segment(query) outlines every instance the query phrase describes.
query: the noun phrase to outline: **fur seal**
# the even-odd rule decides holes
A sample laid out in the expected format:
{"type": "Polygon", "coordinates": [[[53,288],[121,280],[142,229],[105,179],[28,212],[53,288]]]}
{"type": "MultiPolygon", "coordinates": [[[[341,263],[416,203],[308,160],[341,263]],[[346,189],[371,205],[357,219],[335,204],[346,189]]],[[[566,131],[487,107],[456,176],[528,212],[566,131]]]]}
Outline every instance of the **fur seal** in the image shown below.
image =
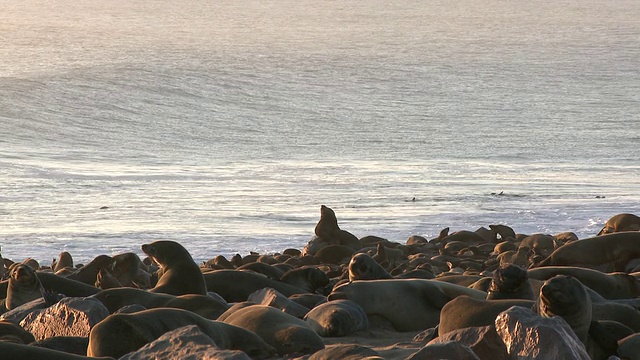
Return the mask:
{"type": "Polygon", "coordinates": [[[29,344],[35,341],[34,336],[19,325],[9,321],[2,320],[0,323],[0,342],[11,342],[25,344],[29,344]]]}
{"type": "Polygon", "coordinates": [[[279,280],[284,273],[285,272],[270,264],[265,263],[261,262],[253,262],[251,263],[245,264],[237,268],[237,270],[248,270],[256,272],[264,275],[271,279],[275,280],[279,280]]]}
{"type": "Polygon", "coordinates": [[[251,357],[262,359],[271,357],[275,352],[273,348],[267,344],[256,334],[236,326],[209,320],[189,311],[170,308],[159,308],[146,310],[130,314],[112,314],[94,326],[90,332],[87,356],[108,356],[119,358],[131,351],[135,351],[146,344],[156,339],[165,333],[187,325],[196,325],[201,331],[212,339],[222,349],[241,350],[251,357]]]}
{"type": "Polygon", "coordinates": [[[182,245],[174,241],[166,240],[162,240],[147,244],[143,244],[141,249],[160,266],[162,270],[162,274],[155,287],[149,290],[151,292],[159,292],[174,295],[195,294],[206,295],[207,289],[202,272],[189,253],[182,245]]]}
{"type": "Polygon", "coordinates": [[[306,292],[305,290],[288,284],[283,282],[270,279],[263,275],[251,272],[232,270],[215,270],[204,274],[204,279],[208,290],[216,293],[223,297],[227,302],[237,302],[246,301],[250,294],[258,290],[268,287],[273,288],[285,296],[290,296],[296,294],[301,294],[306,292]]]}
{"type": "Polygon", "coordinates": [[[73,259],[70,253],[65,251],[59,254],[58,258],[59,259],[52,264],[52,268],[55,273],[63,269],[68,268],[72,269],[73,267],[73,259]]]}
{"type": "Polygon", "coordinates": [[[108,270],[122,286],[131,287],[147,288],[151,287],[149,275],[146,271],[147,267],[139,257],[137,254],[130,252],[114,255],[112,258],[112,263],[108,270]]]}
{"type": "Polygon", "coordinates": [[[592,359],[607,359],[610,355],[614,355],[617,348],[617,339],[612,337],[613,332],[604,328],[599,322],[593,321],[592,316],[592,302],[585,286],[572,276],[564,275],[558,275],[545,281],[540,290],[539,297],[532,308],[535,312],[544,317],[560,316],[567,322],[578,338],[585,346],[592,359]],[[607,347],[616,347],[613,350],[607,347]]]}
{"type": "Polygon", "coordinates": [[[349,277],[349,281],[362,280],[385,279],[390,279],[393,277],[384,268],[369,255],[366,253],[358,253],[353,255],[348,265],[349,277]]]}
{"type": "Polygon", "coordinates": [[[14,263],[10,268],[10,276],[8,284],[7,295],[5,302],[5,306],[7,310],[11,310],[33,300],[43,297],[43,287],[34,269],[33,269],[28,265],[20,263],[14,263]]]}
{"type": "Polygon", "coordinates": [[[397,331],[411,331],[422,330],[436,326],[439,322],[441,309],[450,300],[461,295],[467,295],[479,299],[485,299],[487,294],[484,292],[445,282],[421,279],[385,279],[375,280],[355,281],[341,285],[335,288],[328,297],[329,301],[344,299],[353,301],[360,305],[366,312],[371,323],[371,317],[379,316],[391,323],[397,331]]]}
{"type": "Polygon", "coordinates": [[[366,330],[369,325],[367,315],[362,307],[353,301],[347,300],[334,300],[318,305],[308,312],[303,319],[317,333],[323,337],[340,337],[348,335],[361,330],[366,330]]]}
{"type": "Polygon", "coordinates": [[[526,237],[521,241],[519,247],[526,247],[531,250],[531,254],[528,256],[531,258],[531,262],[537,262],[548,257],[552,252],[556,249],[557,245],[555,238],[553,236],[544,234],[534,234],[526,237]]]}
{"type": "Polygon", "coordinates": [[[111,257],[107,255],[99,255],[92,260],[92,261],[78,269],[69,275],[68,274],[67,278],[81,282],[90,285],[94,285],[97,279],[98,274],[100,270],[106,268],[111,265],[113,261],[111,257]]]}
{"type": "Polygon", "coordinates": [[[349,232],[344,230],[340,229],[335,213],[332,209],[324,205],[321,205],[321,216],[314,230],[315,234],[320,238],[334,242],[339,245],[346,246],[358,251],[362,246],[358,238],[349,232]]]}
{"type": "Polygon", "coordinates": [[[139,304],[148,309],[163,307],[177,308],[191,311],[199,315],[208,319],[214,320],[228,309],[229,305],[222,301],[206,295],[193,294],[189,294],[177,296],[161,293],[154,293],[139,289],[123,287],[104,290],[96,294],[91,296],[103,303],[111,314],[123,307],[135,304],[139,304]]]}
{"type": "Polygon", "coordinates": [[[606,273],[596,270],[586,268],[571,266],[547,266],[527,270],[529,278],[543,281],[551,278],[557,275],[570,275],[574,277],[587,287],[595,291],[603,297],[610,300],[635,298],[640,296],[640,279],[623,272],[606,273]]]}
{"type": "Polygon", "coordinates": [[[629,232],[620,232],[598,236],[577,241],[566,244],[558,248],[550,256],[529,268],[549,266],[572,266],[583,267],[598,270],[604,272],[631,272],[628,268],[632,266],[632,260],[640,259],[640,231],[633,231],[629,232]]]}
{"type": "Polygon", "coordinates": [[[290,270],[283,274],[280,281],[299,288],[311,293],[315,293],[329,284],[330,279],[326,273],[314,266],[306,266],[290,270]]]}
{"type": "Polygon", "coordinates": [[[306,322],[272,307],[264,305],[253,305],[239,309],[232,313],[224,319],[224,323],[241,327],[258,335],[268,344],[274,347],[279,355],[303,355],[313,353],[324,348],[324,344],[321,337],[308,326],[306,322]]]}
{"type": "MultiPolygon", "coordinates": [[[[95,360],[98,359],[64,352],[41,347],[15,343],[0,341],[0,354],[2,354],[3,359],[35,359],[58,360],[95,360]]],[[[110,359],[114,360],[110,357],[103,357],[104,360],[110,359]]]]}
{"type": "Polygon", "coordinates": [[[508,299],[520,299],[535,300],[536,296],[528,280],[528,274],[526,269],[514,264],[508,264],[507,266],[501,266],[495,270],[489,289],[488,288],[487,300],[508,299]]]}
{"type": "Polygon", "coordinates": [[[600,235],[625,231],[640,231],[640,217],[633,214],[627,213],[622,213],[614,216],[607,220],[604,226],[597,235],[600,235]]]}
{"type": "Polygon", "coordinates": [[[493,325],[497,316],[502,312],[508,309],[512,306],[522,306],[530,309],[534,304],[534,300],[514,299],[488,300],[472,298],[468,296],[460,296],[453,299],[443,306],[438,327],[438,332],[440,335],[445,334],[451,331],[468,327],[493,325]]]}

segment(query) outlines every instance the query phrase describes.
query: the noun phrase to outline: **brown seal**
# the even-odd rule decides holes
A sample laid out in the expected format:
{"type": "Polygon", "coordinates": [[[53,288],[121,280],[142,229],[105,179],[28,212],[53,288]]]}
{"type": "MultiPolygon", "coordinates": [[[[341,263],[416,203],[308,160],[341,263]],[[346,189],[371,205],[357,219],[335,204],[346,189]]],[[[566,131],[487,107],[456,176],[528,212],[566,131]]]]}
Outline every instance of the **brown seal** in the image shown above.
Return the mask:
{"type": "Polygon", "coordinates": [[[505,265],[503,265],[495,270],[490,286],[488,290],[487,300],[510,299],[517,299],[536,300],[536,295],[533,291],[532,287],[528,280],[528,274],[526,269],[514,264],[505,265]]]}
{"type": "Polygon", "coordinates": [[[573,266],[589,268],[605,272],[612,272],[616,271],[629,272],[635,266],[632,261],[640,258],[640,231],[632,231],[630,232],[622,232],[603,235],[572,242],[564,245],[558,248],[548,257],[540,262],[531,266],[530,268],[548,266],[573,266]]]}
{"type": "Polygon", "coordinates": [[[315,234],[320,238],[330,241],[335,242],[335,244],[342,245],[352,248],[355,250],[359,250],[362,246],[358,238],[347,231],[340,229],[335,213],[332,209],[324,205],[321,205],[321,217],[314,230],[315,234]]]}
{"type": "Polygon", "coordinates": [[[195,294],[206,295],[207,289],[202,273],[198,265],[194,261],[189,252],[180,244],[174,241],[162,240],[147,244],[142,244],[142,250],[158,264],[162,270],[162,275],[158,280],[155,287],[148,291],[155,292],[166,293],[174,295],[195,294]]]}
{"type": "Polygon", "coordinates": [[[326,273],[314,266],[303,266],[303,267],[292,269],[283,274],[280,281],[304,290],[310,293],[314,293],[328,285],[330,281],[330,279],[326,273]]]}
{"type": "Polygon", "coordinates": [[[250,331],[258,335],[268,344],[274,347],[279,355],[299,355],[310,354],[324,348],[324,344],[321,337],[309,327],[306,322],[284,312],[272,307],[264,305],[252,305],[237,310],[229,315],[224,319],[224,323],[234,325],[250,331]]]}
{"type": "Polygon", "coordinates": [[[59,271],[63,269],[68,268],[72,269],[73,267],[73,259],[70,253],[66,251],[59,253],[58,260],[53,263],[52,266],[53,271],[57,273],[59,271]]]}
{"type": "Polygon", "coordinates": [[[101,269],[106,268],[111,265],[113,261],[111,257],[107,255],[97,255],[92,261],[78,269],[74,272],[67,276],[67,278],[81,282],[90,285],[94,285],[97,279],[97,276],[101,269]]]}
{"type": "Polygon", "coordinates": [[[0,321],[0,342],[11,342],[25,344],[29,344],[35,341],[34,336],[19,325],[12,322],[2,320],[4,321],[0,321]]]}
{"type": "Polygon", "coordinates": [[[43,297],[43,287],[34,269],[28,265],[20,263],[14,263],[9,270],[10,274],[7,291],[7,296],[5,300],[5,306],[7,310],[11,310],[26,303],[39,298],[43,297]]]}
{"type": "Polygon", "coordinates": [[[189,311],[170,308],[156,308],[137,312],[130,314],[112,314],[94,326],[90,332],[87,356],[108,356],[119,358],[128,353],[134,351],[160,337],[165,333],[184,326],[195,325],[206,335],[213,339],[217,346],[223,349],[241,350],[251,357],[262,359],[271,357],[275,352],[273,348],[267,344],[257,335],[244,329],[217,321],[211,321],[189,311]]]}
{"type": "Polygon", "coordinates": [[[557,275],[570,275],[577,279],[583,284],[596,292],[606,299],[626,299],[635,298],[640,296],[640,279],[626,273],[621,272],[607,273],[592,269],[572,266],[547,266],[527,270],[529,278],[543,281],[551,278],[557,275]]]}
{"type": "Polygon", "coordinates": [[[605,359],[616,353],[618,340],[612,337],[622,325],[615,322],[609,322],[610,330],[606,328],[599,322],[593,321],[592,316],[593,307],[591,299],[585,286],[574,277],[566,275],[558,275],[544,282],[540,290],[539,297],[532,309],[543,317],[561,316],[567,322],[578,338],[585,346],[592,359],[605,359]]]}
{"type": "Polygon", "coordinates": [[[296,294],[301,294],[306,292],[305,290],[288,284],[283,282],[270,279],[263,275],[247,271],[229,270],[216,270],[203,274],[207,289],[220,295],[228,302],[237,302],[246,301],[249,296],[256,291],[268,287],[273,288],[285,296],[290,296],[296,294]]]}
{"type": "MultiPolygon", "coordinates": [[[[36,346],[0,341],[0,353],[3,359],[35,359],[58,360],[98,360],[95,358],[73,354],[36,346]]],[[[113,358],[101,358],[105,360],[113,358]]]]}
{"type": "Polygon", "coordinates": [[[391,279],[392,277],[390,273],[385,269],[369,255],[366,253],[356,253],[351,259],[348,266],[349,276],[349,281],[362,280],[385,279],[391,279]]]}
{"type": "Polygon", "coordinates": [[[468,296],[460,296],[453,299],[443,306],[441,313],[438,329],[438,333],[442,335],[451,331],[468,327],[493,325],[497,316],[502,312],[513,306],[520,306],[530,308],[534,305],[534,300],[514,299],[488,300],[482,299],[475,299],[468,296]]]}
{"type": "Polygon", "coordinates": [[[318,305],[306,314],[303,318],[312,329],[322,337],[339,337],[346,336],[360,330],[366,330],[369,326],[367,315],[362,307],[353,301],[347,300],[334,300],[318,305]]]}
{"type": "Polygon", "coordinates": [[[134,288],[123,287],[104,290],[92,296],[102,302],[111,314],[115,312],[123,307],[135,304],[139,304],[148,309],[163,307],[178,308],[191,311],[199,315],[208,319],[214,320],[228,309],[229,305],[222,301],[206,295],[190,294],[177,296],[163,293],[154,293],[134,288]]]}
{"type": "Polygon", "coordinates": [[[633,214],[627,213],[622,213],[614,216],[607,220],[604,226],[597,235],[600,235],[625,231],[640,231],[640,217],[633,214]]]}
{"type": "Polygon", "coordinates": [[[521,241],[519,246],[520,248],[525,247],[529,248],[531,250],[531,254],[528,256],[531,258],[531,262],[537,262],[542,260],[549,256],[556,248],[557,244],[556,240],[553,236],[544,234],[534,234],[526,237],[521,241]]]}
{"type": "Polygon", "coordinates": [[[397,331],[408,331],[423,330],[437,325],[440,318],[440,311],[447,302],[460,295],[466,295],[485,300],[487,293],[458,285],[440,281],[419,279],[385,279],[383,280],[374,280],[354,281],[336,287],[328,297],[329,300],[345,299],[353,301],[360,305],[371,319],[372,316],[379,316],[391,323],[397,331]]]}

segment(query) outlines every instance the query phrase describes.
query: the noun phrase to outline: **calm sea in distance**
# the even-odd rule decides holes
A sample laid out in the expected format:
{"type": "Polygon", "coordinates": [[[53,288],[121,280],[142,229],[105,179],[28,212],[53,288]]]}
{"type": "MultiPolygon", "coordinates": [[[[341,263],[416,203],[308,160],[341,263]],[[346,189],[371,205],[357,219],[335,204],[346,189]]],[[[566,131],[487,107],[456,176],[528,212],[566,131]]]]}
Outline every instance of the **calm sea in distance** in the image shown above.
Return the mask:
{"type": "Polygon", "coordinates": [[[610,216],[623,212],[640,213],[640,0],[525,1],[475,0],[395,1],[201,0],[81,1],[0,1],[0,243],[3,256],[18,261],[31,256],[47,264],[62,251],[69,251],[77,261],[87,261],[98,255],[132,251],[142,255],[140,244],[162,239],[180,241],[199,262],[221,254],[275,253],[291,247],[302,248],[311,237],[323,203],[335,210],[341,228],[358,236],[375,235],[403,243],[412,234],[435,237],[441,229],[472,230],[500,222],[522,233],[574,231],[581,238],[595,235],[610,216]]]}

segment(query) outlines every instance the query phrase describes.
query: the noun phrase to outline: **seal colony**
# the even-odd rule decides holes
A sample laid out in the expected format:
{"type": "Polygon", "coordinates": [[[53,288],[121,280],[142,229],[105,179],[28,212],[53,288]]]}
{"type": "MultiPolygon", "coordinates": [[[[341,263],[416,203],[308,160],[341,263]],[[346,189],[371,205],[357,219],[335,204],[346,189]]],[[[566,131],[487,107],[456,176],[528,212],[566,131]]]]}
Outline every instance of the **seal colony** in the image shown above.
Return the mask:
{"type": "MultiPolygon", "coordinates": [[[[499,359],[531,358],[565,345],[571,348],[572,358],[609,359],[639,359],[640,347],[640,228],[637,215],[625,213],[612,216],[592,238],[578,239],[570,230],[559,234],[521,234],[505,224],[489,224],[476,230],[450,231],[445,227],[434,240],[414,235],[399,243],[371,235],[359,239],[339,226],[335,211],[323,204],[313,237],[303,249],[288,249],[270,254],[237,255],[230,259],[213,253],[211,259],[198,265],[179,241],[161,240],[141,245],[144,259],[133,253],[101,255],[86,264],[74,264],[72,254],[62,251],[49,266],[30,258],[17,262],[5,253],[0,268],[0,354],[14,358],[80,359],[94,357],[121,359],[135,358],[135,352],[156,350],[164,337],[190,327],[208,340],[206,346],[185,335],[163,347],[179,346],[179,351],[229,351],[214,358],[253,359],[407,359],[456,358],[453,347],[463,348],[466,358],[499,359]],[[524,308],[541,321],[552,317],[574,341],[552,336],[556,344],[536,344],[534,337],[521,341],[530,345],[529,353],[514,350],[514,338],[505,339],[504,315],[516,307],[524,308]],[[77,299],[84,304],[101,307],[104,313],[84,331],[72,328],[77,325],[63,318],[55,329],[40,329],[30,321],[38,311],[52,311],[63,303],[62,298],[77,299]],[[70,337],[64,335],[68,328],[83,335],[70,337]]],[[[75,319],[89,319],[91,311],[87,310],[75,319]]],[[[566,356],[551,352],[549,358],[566,356]]]]}

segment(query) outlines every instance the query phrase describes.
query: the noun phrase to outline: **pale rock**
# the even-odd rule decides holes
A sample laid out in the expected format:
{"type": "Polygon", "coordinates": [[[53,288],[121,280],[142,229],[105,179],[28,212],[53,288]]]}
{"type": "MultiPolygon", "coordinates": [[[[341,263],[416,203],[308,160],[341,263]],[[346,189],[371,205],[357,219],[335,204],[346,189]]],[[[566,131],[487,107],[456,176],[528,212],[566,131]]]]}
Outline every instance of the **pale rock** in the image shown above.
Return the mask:
{"type": "Polygon", "coordinates": [[[499,314],[495,321],[496,330],[506,346],[507,351],[513,358],[518,360],[531,359],[543,360],[547,359],[590,360],[584,346],[564,319],[558,316],[550,318],[544,318],[538,315],[531,310],[521,307],[514,306],[499,314]]]}
{"type": "Polygon", "coordinates": [[[109,312],[103,304],[98,300],[93,298],[73,297],[67,297],[50,307],[45,309],[32,312],[23,319],[20,324],[23,328],[33,334],[36,340],[42,340],[50,337],[61,336],[69,336],[88,337],[91,327],[98,323],[109,315],[109,312]]]}

